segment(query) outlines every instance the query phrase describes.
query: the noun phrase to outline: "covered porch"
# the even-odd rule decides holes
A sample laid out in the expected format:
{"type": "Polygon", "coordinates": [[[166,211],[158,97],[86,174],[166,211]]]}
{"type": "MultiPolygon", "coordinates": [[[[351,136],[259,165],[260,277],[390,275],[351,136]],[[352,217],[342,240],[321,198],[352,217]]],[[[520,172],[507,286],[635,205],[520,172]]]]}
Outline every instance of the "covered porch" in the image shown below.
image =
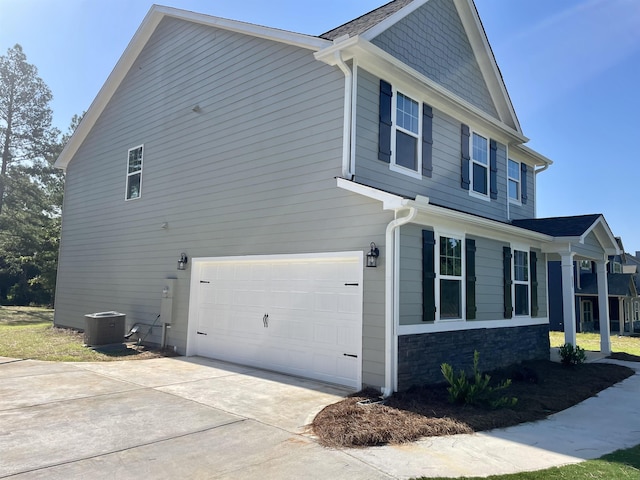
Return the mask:
{"type": "Polygon", "coordinates": [[[578,271],[582,263],[591,265],[596,289],[595,295],[597,299],[598,317],[600,321],[600,352],[607,355],[611,353],[610,330],[609,291],[607,268],[609,256],[621,254],[619,246],[602,214],[520,220],[513,221],[515,225],[553,236],[554,240],[543,247],[543,252],[547,254],[547,261],[560,261],[560,271],[555,283],[560,289],[559,302],[555,303],[550,300],[549,311],[560,309],[561,311],[565,342],[576,346],[577,321],[576,296],[579,279],[578,271]]]}

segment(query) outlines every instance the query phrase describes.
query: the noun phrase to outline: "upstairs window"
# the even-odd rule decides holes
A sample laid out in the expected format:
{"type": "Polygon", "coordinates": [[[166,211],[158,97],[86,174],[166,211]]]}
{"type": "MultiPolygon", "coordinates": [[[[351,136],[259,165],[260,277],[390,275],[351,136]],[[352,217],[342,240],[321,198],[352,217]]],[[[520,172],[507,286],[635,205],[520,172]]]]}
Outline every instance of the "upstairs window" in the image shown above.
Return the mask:
{"type": "Polygon", "coordinates": [[[378,159],[388,164],[390,169],[396,172],[419,179],[432,177],[433,167],[433,125],[434,113],[432,107],[424,103],[420,103],[407,95],[394,89],[391,84],[381,79],[379,95],[378,150],[378,159]]]}
{"type": "Polygon", "coordinates": [[[521,168],[519,163],[509,159],[508,162],[508,189],[509,199],[516,202],[520,201],[521,186],[520,177],[521,168]]]}
{"type": "Polygon", "coordinates": [[[471,171],[470,173],[473,192],[486,196],[488,195],[489,159],[489,143],[488,139],[474,132],[471,138],[471,171]]]}
{"type": "Polygon", "coordinates": [[[142,166],[143,168],[143,145],[128,150],[128,159],[126,183],[126,200],[140,198],[141,194],[142,166]]]}
{"type": "Polygon", "coordinates": [[[529,315],[529,255],[527,251],[514,250],[513,258],[514,280],[515,315],[518,316],[529,315]]]}
{"type": "Polygon", "coordinates": [[[420,104],[411,98],[399,92],[396,92],[395,119],[394,125],[395,141],[395,149],[393,157],[393,161],[394,165],[411,171],[411,172],[420,173],[419,157],[420,133],[420,104]]]}

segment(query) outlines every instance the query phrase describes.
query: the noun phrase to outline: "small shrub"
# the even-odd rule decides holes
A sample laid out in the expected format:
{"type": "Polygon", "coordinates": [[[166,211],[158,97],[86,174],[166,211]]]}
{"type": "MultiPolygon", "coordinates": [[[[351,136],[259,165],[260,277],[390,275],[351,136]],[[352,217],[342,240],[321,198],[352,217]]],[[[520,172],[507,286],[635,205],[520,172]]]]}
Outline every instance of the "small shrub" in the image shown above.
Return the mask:
{"type": "Polygon", "coordinates": [[[517,403],[517,398],[503,396],[496,399],[496,393],[507,388],[511,385],[511,380],[507,379],[495,387],[490,385],[491,377],[487,374],[482,374],[479,370],[479,352],[474,350],[473,370],[472,381],[470,381],[463,369],[459,373],[456,377],[453,369],[450,364],[444,363],[441,366],[441,370],[446,380],[449,384],[447,390],[449,394],[449,401],[453,403],[488,406],[492,408],[511,407],[517,403]]]}
{"type": "Polygon", "coordinates": [[[585,350],[578,346],[575,346],[570,343],[565,343],[559,348],[559,352],[562,364],[568,366],[572,365],[576,365],[584,363],[586,359],[586,355],[585,350]]]}

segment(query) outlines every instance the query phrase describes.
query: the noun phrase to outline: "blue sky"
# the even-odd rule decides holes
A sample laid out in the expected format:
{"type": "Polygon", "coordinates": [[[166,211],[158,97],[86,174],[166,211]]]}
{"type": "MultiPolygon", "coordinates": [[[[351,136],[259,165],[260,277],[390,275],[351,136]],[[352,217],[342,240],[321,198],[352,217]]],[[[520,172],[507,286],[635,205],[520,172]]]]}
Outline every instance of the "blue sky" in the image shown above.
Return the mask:
{"type": "MultiPolygon", "coordinates": [[[[532,140],[527,145],[555,161],[553,166],[538,176],[538,213],[539,217],[603,213],[615,235],[621,236],[628,252],[640,251],[640,216],[636,210],[640,181],[637,165],[640,157],[634,149],[639,128],[640,96],[640,1],[631,0],[476,0],[477,7],[525,135],[532,140]]],[[[73,115],[86,110],[111,71],[152,4],[146,0],[0,0],[0,54],[17,43],[22,45],[29,62],[37,66],[40,75],[53,92],[54,124],[65,132],[73,115]]],[[[161,4],[298,32],[317,35],[384,4],[385,0],[155,0],[161,4]]]]}

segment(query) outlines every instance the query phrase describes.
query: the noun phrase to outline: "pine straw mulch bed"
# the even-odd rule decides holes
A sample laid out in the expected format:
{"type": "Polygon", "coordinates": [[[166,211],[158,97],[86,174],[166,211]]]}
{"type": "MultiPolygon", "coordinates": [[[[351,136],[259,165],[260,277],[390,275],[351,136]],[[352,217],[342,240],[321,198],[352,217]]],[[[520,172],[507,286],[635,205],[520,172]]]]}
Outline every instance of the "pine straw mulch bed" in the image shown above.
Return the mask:
{"type": "Polygon", "coordinates": [[[323,409],[312,422],[311,427],[321,444],[328,447],[358,447],[407,443],[428,436],[440,436],[483,431],[541,419],[572,406],[586,399],[634,374],[633,370],[620,365],[601,363],[591,363],[567,367],[551,361],[533,361],[508,369],[492,372],[492,380],[498,382],[505,378],[512,378],[512,384],[502,394],[515,397],[519,400],[514,408],[490,409],[465,405],[451,404],[448,400],[447,384],[414,387],[405,392],[397,393],[385,400],[384,404],[372,404],[359,405],[357,402],[378,400],[378,392],[373,390],[359,392],[323,409]]]}

